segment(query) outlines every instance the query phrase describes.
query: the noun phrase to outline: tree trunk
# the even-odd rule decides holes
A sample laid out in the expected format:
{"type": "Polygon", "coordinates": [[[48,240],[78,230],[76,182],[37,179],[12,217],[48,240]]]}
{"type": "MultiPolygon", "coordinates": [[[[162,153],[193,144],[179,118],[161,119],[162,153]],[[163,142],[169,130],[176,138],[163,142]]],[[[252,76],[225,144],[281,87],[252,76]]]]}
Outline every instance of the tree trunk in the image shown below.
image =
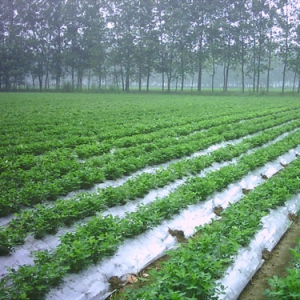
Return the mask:
{"type": "Polygon", "coordinates": [[[74,91],[75,83],[75,72],[73,64],[72,63],[71,72],[71,79],[72,91],[74,91]]]}
{"type": "Polygon", "coordinates": [[[295,91],[296,79],[298,70],[296,69],[294,73],[293,84],[293,94],[295,91]]]}
{"type": "Polygon", "coordinates": [[[169,75],[168,74],[167,83],[167,91],[170,92],[171,76],[169,75]]]}
{"type": "Polygon", "coordinates": [[[141,92],[142,86],[142,79],[141,74],[139,74],[138,83],[138,88],[139,92],[141,92]]]}
{"type": "MultiPolygon", "coordinates": [[[[98,72],[98,89],[100,90],[102,86],[102,67],[100,64],[98,72]]],[[[116,69],[114,64],[114,71],[116,74],[116,69]]]]}
{"type": "Polygon", "coordinates": [[[162,87],[162,92],[164,92],[165,78],[165,74],[164,70],[165,66],[164,55],[163,51],[161,55],[161,59],[162,75],[162,79],[161,77],[162,83],[161,81],[162,87]]]}
{"type": "Polygon", "coordinates": [[[142,86],[142,64],[140,60],[139,62],[139,66],[138,81],[138,88],[139,92],[141,92],[142,86]]]}
{"type": "Polygon", "coordinates": [[[56,77],[56,81],[55,86],[56,86],[56,90],[59,90],[60,88],[60,76],[58,77],[56,77]]]}
{"type": "Polygon", "coordinates": [[[225,79],[226,75],[226,69],[225,64],[224,62],[223,69],[223,92],[227,91],[225,90],[226,84],[226,77],[225,79]]]}
{"type": "Polygon", "coordinates": [[[261,61],[261,57],[262,53],[261,55],[262,49],[262,40],[261,35],[260,33],[259,44],[259,51],[258,55],[257,72],[257,80],[256,89],[257,93],[259,91],[260,81],[260,77],[261,61]]]}
{"type": "Polygon", "coordinates": [[[117,88],[119,87],[118,76],[118,74],[117,69],[115,63],[114,65],[114,81],[117,88]]]}
{"type": "Polygon", "coordinates": [[[129,92],[129,82],[130,84],[129,76],[130,75],[126,74],[125,89],[125,91],[129,92]]]}
{"type": "Polygon", "coordinates": [[[215,75],[216,71],[215,66],[215,59],[213,55],[212,68],[212,79],[211,84],[212,92],[214,92],[214,87],[215,75]]]}
{"type": "Polygon", "coordinates": [[[194,82],[194,78],[195,74],[193,71],[192,76],[192,80],[191,87],[191,91],[193,91],[194,82]]]}
{"type": "Polygon", "coordinates": [[[49,89],[49,72],[47,67],[47,72],[46,73],[44,87],[45,89],[49,89]]]}
{"type": "Polygon", "coordinates": [[[241,65],[242,81],[242,93],[246,92],[245,91],[245,64],[244,62],[245,54],[244,40],[242,37],[242,54],[241,65]]]}
{"type": "Polygon", "coordinates": [[[129,68],[129,64],[128,62],[126,67],[125,74],[125,91],[128,92],[129,92],[129,88],[130,80],[129,76],[130,78],[129,73],[130,69],[129,68]]]}
{"type": "Polygon", "coordinates": [[[58,27],[58,49],[57,53],[58,57],[56,59],[56,77],[55,75],[56,83],[56,90],[58,90],[60,89],[61,75],[62,77],[61,66],[61,29],[59,25],[58,27]]]}
{"type": "Polygon", "coordinates": [[[122,89],[124,92],[125,88],[124,76],[123,72],[123,68],[121,65],[121,77],[122,89]]]}
{"type": "Polygon", "coordinates": [[[100,72],[98,75],[98,89],[100,90],[102,86],[102,76],[100,72]]]}
{"type": "Polygon", "coordinates": [[[198,92],[201,92],[202,88],[202,59],[200,56],[199,60],[198,75],[198,87],[197,85],[198,92]]]}
{"type": "Polygon", "coordinates": [[[150,72],[148,69],[147,76],[147,80],[146,89],[148,93],[149,91],[150,77],[150,72]]]}
{"type": "MultiPolygon", "coordinates": [[[[203,59],[202,55],[203,39],[203,31],[201,30],[199,42],[199,54],[198,77],[198,87],[197,85],[198,92],[201,92],[202,88],[202,77],[203,65],[202,67],[203,59]]],[[[203,19],[203,10],[202,12],[202,21],[203,19]]]]}
{"type": "Polygon", "coordinates": [[[181,92],[183,92],[184,84],[184,78],[185,74],[184,69],[184,54],[182,50],[181,63],[181,92]]]}
{"type": "Polygon", "coordinates": [[[39,85],[39,90],[42,91],[43,82],[42,77],[42,75],[38,75],[39,85]]]}
{"type": "Polygon", "coordinates": [[[33,74],[31,72],[32,80],[33,89],[35,89],[35,78],[33,74]]]}
{"type": "Polygon", "coordinates": [[[242,63],[242,72],[241,70],[242,74],[242,93],[246,92],[245,91],[245,74],[244,67],[244,63],[242,63]]]}
{"type": "Polygon", "coordinates": [[[107,87],[107,74],[105,66],[103,71],[104,75],[103,73],[104,78],[102,83],[102,77],[101,75],[100,82],[101,88],[102,86],[107,87]]]}
{"type": "Polygon", "coordinates": [[[284,63],[283,72],[282,87],[282,95],[284,93],[285,89],[285,85],[286,71],[287,63],[286,62],[284,63]]]}
{"type": "Polygon", "coordinates": [[[271,55],[269,55],[268,62],[267,77],[267,82],[266,91],[269,92],[270,81],[270,77],[271,63],[271,55]]]}
{"type": "Polygon", "coordinates": [[[90,89],[91,75],[91,70],[89,67],[88,72],[88,87],[87,87],[89,91],[90,89]]]}
{"type": "Polygon", "coordinates": [[[82,89],[82,82],[83,72],[80,70],[78,70],[77,75],[77,90],[81,91],[82,89]]]}
{"type": "Polygon", "coordinates": [[[228,63],[225,67],[224,65],[224,84],[223,91],[226,92],[228,91],[228,85],[229,69],[229,65],[228,63]]]}
{"type": "Polygon", "coordinates": [[[255,45],[256,41],[255,36],[254,38],[253,54],[253,79],[252,77],[253,83],[253,92],[255,92],[256,75],[256,49],[255,45]]]}

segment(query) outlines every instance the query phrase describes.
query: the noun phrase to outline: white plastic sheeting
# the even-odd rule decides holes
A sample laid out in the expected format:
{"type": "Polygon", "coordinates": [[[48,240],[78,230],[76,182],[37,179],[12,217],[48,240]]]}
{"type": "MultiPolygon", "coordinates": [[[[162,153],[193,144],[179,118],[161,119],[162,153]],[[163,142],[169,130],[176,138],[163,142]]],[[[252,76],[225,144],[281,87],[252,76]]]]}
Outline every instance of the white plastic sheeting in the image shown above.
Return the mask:
{"type": "Polygon", "coordinates": [[[271,251],[276,245],[292,223],[288,216],[291,213],[296,214],[300,209],[300,193],[288,201],[286,203],[284,207],[280,207],[275,210],[271,210],[270,214],[266,216],[262,219],[263,228],[258,232],[252,240],[249,246],[244,248],[240,249],[233,265],[228,268],[223,278],[217,281],[217,284],[225,286],[224,294],[219,293],[218,298],[224,300],[236,300],[240,294],[251,279],[264,262],[262,255],[264,249],[271,251]]]}
{"type": "MultiPolygon", "coordinates": [[[[129,250],[123,254],[119,254],[122,263],[125,263],[128,255],[128,251],[135,257],[134,259],[138,263],[130,262],[126,263],[129,267],[125,267],[121,265],[120,269],[114,268],[115,274],[106,273],[101,269],[101,276],[95,275],[98,278],[102,278],[99,283],[97,278],[97,295],[103,294],[103,290],[98,288],[104,284],[106,291],[108,286],[107,279],[111,276],[120,276],[120,272],[124,274],[138,271],[161,255],[176,244],[176,240],[168,234],[168,227],[183,230],[187,238],[195,232],[195,227],[210,222],[211,218],[216,217],[212,210],[216,206],[221,205],[224,209],[231,203],[238,201],[242,195],[241,188],[252,188],[263,181],[260,175],[262,172],[269,177],[281,167],[278,162],[289,163],[295,156],[295,151],[300,153],[300,146],[299,149],[289,151],[286,155],[278,158],[276,162],[267,164],[266,166],[257,170],[251,175],[246,176],[242,181],[237,184],[230,185],[223,193],[217,193],[207,202],[192,206],[173,219],[172,221],[166,222],[152,231],[145,233],[147,237],[143,240],[143,235],[132,241],[125,241],[124,248],[128,243],[131,245],[129,250]],[[151,254],[145,254],[141,249],[151,249],[151,254]],[[153,235],[158,237],[158,242],[149,237],[153,235]],[[161,233],[165,234],[165,239],[161,238],[161,233]],[[153,246],[160,250],[154,251],[153,252],[153,246]],[[140,247],[135,243],[141,243],[140,247]],[[140,257],[145,255],[145,259],[140,257]],[[139,249],[136,253],[135,248],[139,249]]],[[[33,259],[30,254],[31,251],[39,251],[47,249],[52,249],[58,246],[60,242],[59,237],[65,234],[66,232],[75,230],[75,226],[68,228],[61,228],[56,235],[51,235],[47,236],[42,240],[36,240],[31,236],[27,237],[24,245],[20,247],[10,256],[0,257],[0,277],[4,277],[7,272],[7,268],[17,268],[21,265],[33,263],[33,259]]],[[[140,203],[146,204],[168,195],[172,191],[180,185],[184,183],[185,179],[181,179],[163,188],[152,191],[144,198],[129,202],[124,206],[114,207],[105,212],[104,215],[111,214],[117,216],[124,217],[126,212],[135,211],[140,203]]],[[[148,168],[138,172],[133,176],[99,185],[97,187],[113,186],[117,186],[141,172],[153,172],[158,168],[166,168],[170,162],[158,167],[148,168]]],[[[190,157],[204,155],[229,144],[235,144],[247,137],[245,137],[234,141],[221,143],[213,146],[205,150],[195,153],[190,157]]],[[[80,274],[80,286],[75,280],[75,287],[70,289],[76,290],[81,286],[82,276],[86,277],[85,282],[89,282],[88,277],[93,287],[94,276],[90,268],[84,275],[80,274]]],[[[207,172],[215,170],[229,164],[228,162],[222,164],[217,163],[201,172],[199,176],[204,176],[207,172]]],[[[267,144],[273,143],[285,137],[289,133],[285,133],[273,141],[267,144]]],[[[89,218],[77,222],[80,224],[86,222],[89,218]]],[[[83,292],[76,292],[77,296],[81,294],[83,292]]],[[[87,292],[90,288],[83,287],[87,292]]],[[[110,270],[106,265],[105,270],[110,270]]],[[[69,289],[67,281],[66,282],[67,289],[69,289]]],[[[90,299],[89,296],[83,299],[90,299]]],[[[119,251],[123,251],[121,246],[119,251]]],[[[92,189],[96,192],[96,188],[92,189]]],[[[110,264],[109,259],[107,264],[110,264]]]]}
{"type": "MultiPolygon", "coordinates": [[[[196,152],[189,156],[183,157],[179,159],[175,159],[163,164],[156,166],[147,167],[140,170],[136,172],[132,175],[121,178],[114,180],[108,180],[102,183],[96,185],[92,188],[88,190],[79,190],[68,193],[68,195],[59,198],[65,200],[70,200],[78,194],[83,192],[86,193],[97,193],[99,189],[110,187],[116,187],[120,186],[129,180],[134,178],[139,175],[143,173],[154,173],[159,169],[166,169],[170,164],[175,163],[183,159],[190,159],[201,156],[206,155],[221,148],[225,147],[230,144],[235,145],[239,143],[244,139],[257,136],[259,133],[254,134],[245,136],[241,138],[233,140],[220,143],[213,145],[206,149],[196,152]]],[[[11,220],[15,218],[15,214],[11,214],[8,216],[0,218],[0,226],[4,226],[8,224],[11,220]]],[[[282,139],[287,136],[287,135],[296,131],[296,129],[289,133],[285,133],[281,135],[271,142],[268,143],[264,146],[267,146],[272,143],[274,143],[282,139]]],[[[50,207],[53,202],[49,202],[50,207]]],[[[25,210],[30,210],[30,208],[25,208],[25,210]]],[[[281,126],[281,125],[273,127],[276,128],[281,126]]],[[[249,150],[248,153],[252,151],[254,150],[249,150]]],[[[287,122],[287,124],[291,122],[287,122]]]]}
{"type": "MultiPolygon", "coordinates": [[[[220,193],[216,193],[209,199],[205,202],[190,206],[179,214],[173,217],[172,221],[165,221],[161,225],[138,236],[134,239],[126,240],[113,257],[104,260],[100,263],[79,274],[72,274],[67,276],[61,286],[50,291],[46,299],[57,300],[62,299],[69,300],[79,300],[88,299],[101,300],[106,298],[110,293],[108,279],[112,276],[116,276],[120,277],[126,274],[139,272],[147,265],[163,255],[165,251],[175,248],[178,241],[168,233],[168,228],[183,230],[187,238],[195,233],[195,227],[211,222],[211,219],[219,218],[213,212],[214,206],[221,205],[224,209],[231,203],[238,201],[242,195],[242,188],[253,188],[264,181],[259,174],[267,174],[270,176],[282,168],[280,162],[285,163],[289,163],[295,158],[295,154],[300,151],[300,145],[297,149],[291,150],[284,155],[279,157],[273,162],[268,164],[245,177],[240,182],[231,185],[224,191],[220,193]]],[[[232,271],[238,273],[234,280],[230,280],[231,274],[228,273],[228,279],[224,279],[223,285],[227,286],[228,294],[229,299],[236,299],[232,292],[240,280],[238,275],[240,271],[233,268],[232,271]]],[[[245,266],[245,279],[238,285],[242,290],[251,277],[253,260],[246,260],[241,261],[245,266]]],[[[280,238],[285,231],[275,231],[269,230],[271,236],[267,239],[276,241],[278,236],[280,238]]],[[[278,215],[270,216],[275,224],[278,215]]],[[[259,246],[260,254],[261,256],[261,246],[259,246]]],[[[260,266],[259,263],[254,272],[260,266]]]]}
{"type": "MultiPolygon", "coordinates": [[[[0,278],[6,275],[9,267],[10,268],[18,269],[19,266],[26,264],[33,264],[33,258],[30,252],[35,251],[49,250],[57,247],[60,243],[60,236],[64,235],[65,233],[75,231],[78,224],[83,224],[91,218],[86,218],[75,223],[72,227],[66,228],[60,228],[55,235],[48,235],[41,240],[35,240],[32,236],[28,236],[25,240],[25,244],[17,248],[10,256],[0,256],[0,278]]],[[[120,206],[116,206],[108,209],[101,214],[105,216],[110,214],[114,216],[125,217],[126,213],[132,212],[136,210],[139,204],[148,204],[158,199],[166,196],[185,182],[186,178],[184,179],[180,179],[162,188],[150,191],[144,198],[128,202],[124,205],[120,206]]],[[[133,175],[119,179],[115,181],[108,181],[97,185],[88,192],[96,193],[99,188],[104,188],[110,186],[116,187],[122,185],[128,180],[144,172],[153,173],[160,168],[167,168],[172,163],[180,160],[180,158],[156,167],[148,167],[137,172],[133,175]]],[[[185,158],[188,159],[192,157],[204,155],[230,144],[237,144],[246,137],[243,138],[214,145],[205,150],[194,153],[192,156],[185,158]]],[[[229,164],[229,162],[219,164],[215,164],[201,172],[199,176],[204,176],[207,172],[212,171],[229,164]]],[[[0,225],[3,226],[9,222],[15,216],[11,215],[4,218],[0,218],[0,225]]],[[[78,193],[78,191],[71,193],[63,199],[69,199],[78,193]]]]}
{"type": "MultiPolygon", "coordinates": [[[[91,218],[86,218],[75,223],[72,227],[66,228],[60,228],[56,235],[48,235],[41,240],[36,240],[31,236],[26,237],[24,244],[16,249],[10,256],[0,256],[0,277],[8,273],[8,268],[12,268],[17,269],[20,265],[29,264],[33,264],[33,259],[30,253],[33,251],[38,251],[54,249],[56,247],[60,244],[60,236],[62,236],[66,233],[75,231],[78,224],[84,224],[91,218]]],[[[125,217],[126,214],[137,210],[139,204],[143,204],[145,205],[155,201],[168,195],[179,186],[183,184],[186,179],[180,179],[162,188],[151,191],[142,199],[131,201],[121,206],[116,206],[111,208],[100,214],[104,216],[109,215],[121,217],[125,217]]],[[[198,176],[205,176],[206,173],[220,168],[229,164],[231,162],[226,162],[224,163],[217,163],[201,172],[198,176]]]]}
{"type": "Polygon", "coordinates": [[[33,251],[39,251],[52,249],[56,247],[60,242],[59,237],[70,231],[70,229],[66,228],[61,228],[55,236],[47,235],[44,239],[40,240],[34,239],[34,237],[30,235],[25,240],[25,244],[17,248],[15,252],[8,256],[0,256],[0,278],[4,276],[8,273],[8,268],[13,268],[16,270],[19,266],[27,264],[31,266],[34,262],[31,253],[33,251]]]}
{"type": "MultiPolygon", "coordinates": [[[[102,183],[96,185],[89,190],[80,190],[71,192],[66,196],[60,198],[67,200],[73,197],[80,192],[84,192],[97,193],[98,190],[109,187],[117,187],[123,185],[127,181],[136,177],[143,173],[147,173],[154,174],[157,170],[162,169],[168,169],[169,165],[180,161],[184,159],[192,159],[192,158],[206,155],[221,148],[223,148],[230,144],[231,145],[235,145],[239,143],[246,138],[254,137],[260,133],[255,133],[257,134],[248,135],[238,139],[228,141],[215,144],[206,149],[193,153],[192,155],[183,157],[178,159],[174,159],[165,163],[155,166],[149,166],[142,169],[136,172],[132,175],[121,178],[114,180],[108,180],[102,183]]],[[[290,133],[285,133],[272,142],[274,143],[278,139],[282,139],[290,133]]]]}
{"type": "MultiPolygon", "coordinates": [[[[174,159],[168,162],[155,166],[149,166],[142,169],[129,176],[124,177],[114,180],[108,180],[102,183],[97,184],[92,188],[87,190],[81,189],[82,190],[73,191],[69,193],[65,196],[60,197],[59,199],[64,200],[70,200],[80,193],[98,193],[98,189],[103,189],[109,187],[117,187],[123,185],[127,181],[134,178],[143,173],[149,173],[153,174],[159,169],[167,169],[170,164],[175,163],[181,160],[186,159],[191,159],[195,157],[206,155],[221,148],[225,147],[230,144],[235,145],[241,142],[243,139],[253,137],[260,133],[257,133],[252,135],[248,135],[238,139],[233,140],[220,143],[213,145],[206,149],[196,152],[189,156],[183,157],[179,159],[174,159]]],[[[15,214],[11,214],[8,216],[0,218],[0,226],[4,226],[8,224],[11,220],[15,218],[15,214]]],[[[278,138],[280,139],[284,138],[287,134],[285,133],[273,141],[276,142],[278,138]]],[[[53,202],[49,202],[50,207],[53,202]]],[[[25,208],[26,210],[30,210],[30,208],[25,208]]],[[[84,161],[81,162],[84,163],[84,161]]]]}

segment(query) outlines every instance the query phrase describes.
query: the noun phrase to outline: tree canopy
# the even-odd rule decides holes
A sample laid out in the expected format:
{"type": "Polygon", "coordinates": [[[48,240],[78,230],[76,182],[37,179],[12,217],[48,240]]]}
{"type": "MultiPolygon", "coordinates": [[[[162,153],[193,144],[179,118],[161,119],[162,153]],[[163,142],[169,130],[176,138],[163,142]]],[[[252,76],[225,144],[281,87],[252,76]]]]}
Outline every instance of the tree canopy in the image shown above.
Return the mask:
{"type": "Polygon", "coordinates": [[[246,82],[251,83],[251,89],[256,92],[263,86],[268,92],[273,68],[276,63],[282,65],[282,76],[278,79],[284,93],[286,81],[286,73],[289,69],[294,75],[294,88],[300,89],[300,15],[299,8],[293,0],[188,0],[184,1],[176,0],[38,0],[2,0],[0,6],[0,89],[6,90],[23,86],[29,77],[32,86],[41,90],[50,88],[53,82],[56,89],[61,89],[63,84],[68,86],[69,90],[82,90],[84,78],[89,89],[92,83],[99,89],[105,86],[117,87],[128,91],[133,82],[138,84],[138,89],[142,91],[142,83],[149,90],[151,76],[159,77],[161,88],[170,91],[171,83],[182,90],[188,77],[200,92],[202,88],[204,71],[210,76],[212,91],[215,87],[215,77],[217,68],[222,68],[223,86],[224,91],[228,90],[230,72],[234,71],[239,77],[240,88],[245,92],[246,82]]]}

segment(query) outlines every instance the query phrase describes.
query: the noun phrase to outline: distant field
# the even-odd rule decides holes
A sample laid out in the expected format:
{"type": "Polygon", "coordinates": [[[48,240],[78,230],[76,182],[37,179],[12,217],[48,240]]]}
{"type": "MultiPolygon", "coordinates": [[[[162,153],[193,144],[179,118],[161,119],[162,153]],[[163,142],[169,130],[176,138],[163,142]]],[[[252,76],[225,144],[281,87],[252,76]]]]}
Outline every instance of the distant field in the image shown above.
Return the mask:
{"type": "MultiPolygon", "coordinates": [[[[188,206],[206,200],[210,195],[227,187],[256,169],[294,149],[300,145],[300,98],[292,95],[260,96],[234,95],[230,96],[173,94],[110,94],[0,93],[0,257],[1,270],[0,299],[33,299],[46,297],[70,274],[81,272],[106,257],[111,257],[126,238],[133,238],[173,217],[188,206]],[[186,180],[167,196],[142,206],[122,217],[101,215],[105,210],[145,197],[149,192],[164,189],[179,179],[186,180]],[[18,255],[28,241],[28,236],[33,236],[33,244],[50,235],[55,237],[62,228],[66,229],[53,249],[39,251],[34,261],[24,260],[24,266],[18,255]],[[197,176],[205,168],[228,161],[229,165],[216,169],[203,178],[197,176]],[[87,226],[77,226],[71,233],[66,233],[68,228],[79,221],[87,226]],[[103,184],[96,193],[91,190],[97,184],[103,184]],[[193,155],[207,149],[207,154],[193,155]],[[5,270],[7,266],[16,270],[5,270]]],[[[178,299],[189,299],[194,292],[196,297],[209,296],[214,284],[231,262],[232,256],[241,246],[245,246],[258,229],[260,220],[270,207],[281,205],[288,197],[299,193],[299,184],[293,180],[299,167],[299,159],[295,158],[280,180],[283,189],[289,190],[270,201],[271,205],[257,204],[261,209],[259,216],[253,210],[253,222],[236,225],[227,225],[221,228],[241,227],[232,234],[223,233],[226,258],[220,249],[223,238],[211,237],[212,248],[195,251],[203,263],[193,270],[200,276],[189,282],[185,274],[173,274],[166,288],[162,287],[157,291],[153,285],[130,299],[150,299],[150,295],[167,294],[172,290],[177,296],[181,289],[187,293],[178,299]],[[214,251],[215,261],[205,256],[206,251],[214,251]],[[212,250],[217,239],[219,253],[212,250]],[[229,246],[227,239],[235,239],[229,246]],[[197,280],[197,289],[192,287],[197,280]],[[184,287],[178,288],[181,281],[184,287]],[[196,295],[200,288],[202,294],[196,295]]],[[[238,212],[231,209],[231,216],[224,217],[224,222],[230,222],[230,218],[238,219],[244,211],[243,220],[248,214],[249,206],[244,206],[238,212]]],[[[273,191],[270,185],[262,188],[261,195],[265,195],[267,188],[273,191]]],[[[252,201],[260,201],[260,197],[254,195],[252,201]]]]}

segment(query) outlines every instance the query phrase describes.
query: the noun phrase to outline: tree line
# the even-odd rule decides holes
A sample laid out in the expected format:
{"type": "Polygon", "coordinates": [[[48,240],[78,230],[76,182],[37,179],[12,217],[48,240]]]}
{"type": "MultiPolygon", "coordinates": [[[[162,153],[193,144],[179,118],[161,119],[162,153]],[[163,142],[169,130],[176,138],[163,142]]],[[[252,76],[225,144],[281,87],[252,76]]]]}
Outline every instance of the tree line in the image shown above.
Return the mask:
{"type": "Polygon", "coordinates": [[[24,86],[25,78],[29,78],[33,87],[41,90],[50,88],[50,82],[54,82],[58,91],[66,82],[71,90],[82,90],[84,78],[89,88],[95,81],[98,89],[109,85],[128,91],[133,82],[137,83],[139,90],[149,90],[151,75],[159,76],[161,89],[171,91],[171,83],[176,83],[176,88],[183,90],[186,78],[190,78],[199,92],[203,86],[203,72],[209,73],[211,89],[215,89],[216,68],[222,66],[223,90],[227,92],[230,71],[238,74],[242,92],[246,87],[246,80],[251,81],[251,90],[258,91],[263,84],[268,92],[270,88],[270,78],[275,62],[279,61],[282,67],[282,93],[285,88],[287,70],[293,72],[294,89],[300,90],[300,13],[295,0],[154,0],[38,0],[2,0],[0,6],[0,89],[7,90],[24,86]]]}

